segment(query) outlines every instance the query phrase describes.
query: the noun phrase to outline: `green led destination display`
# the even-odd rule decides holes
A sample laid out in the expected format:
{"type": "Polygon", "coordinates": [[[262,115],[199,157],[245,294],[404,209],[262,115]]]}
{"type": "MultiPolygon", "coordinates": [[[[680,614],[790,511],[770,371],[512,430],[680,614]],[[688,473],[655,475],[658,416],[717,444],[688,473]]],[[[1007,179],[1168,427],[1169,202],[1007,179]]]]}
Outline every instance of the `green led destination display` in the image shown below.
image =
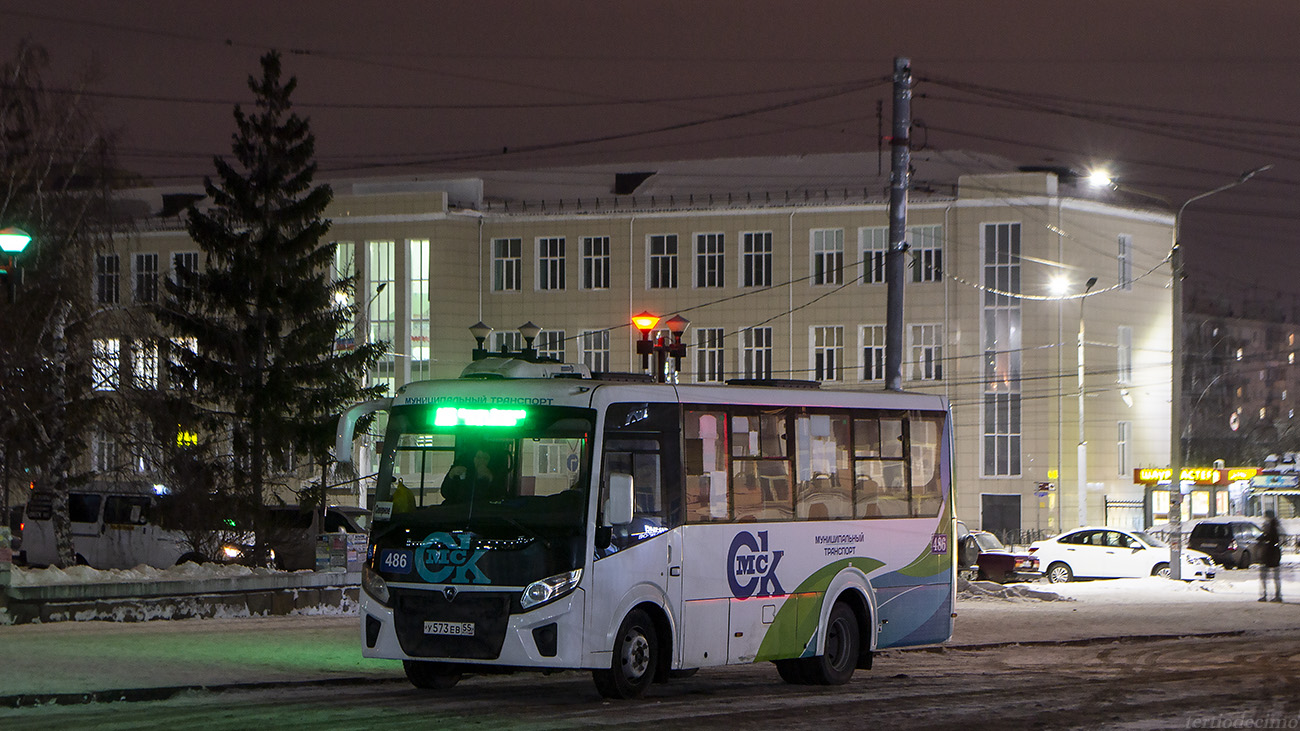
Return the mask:
{"type": "Polygon", "coordinates": [[[527,417],[527,410],[518,409],[438,407],[435,414],[435,426],[444,427],[467,426],[480,426],[507,427],[516,426],[527,417]]]}

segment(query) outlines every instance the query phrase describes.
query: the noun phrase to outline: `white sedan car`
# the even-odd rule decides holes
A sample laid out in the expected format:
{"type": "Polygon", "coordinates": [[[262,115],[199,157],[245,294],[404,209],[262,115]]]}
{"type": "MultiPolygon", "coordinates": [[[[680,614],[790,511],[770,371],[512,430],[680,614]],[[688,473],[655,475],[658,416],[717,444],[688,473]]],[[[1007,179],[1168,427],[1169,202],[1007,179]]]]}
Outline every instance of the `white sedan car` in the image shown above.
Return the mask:
{"type": "MultiPolygon", "coordinates": [[[[1105,528],[1082,527],[1052,538],[1032,543],[1029,548],[1030,555],[1037,557],[1044,573],[1050,583],[1064,583],[1076,578],[1126,578],[1156,575],[1170,577],[1170,550],[1166,544],[1144,532],[1105,528]]],[[[1186,580],[1214,578],[1215,567],[1207,554],[1198,551],[1183,549],[1181,577],[1186,580]]]]}

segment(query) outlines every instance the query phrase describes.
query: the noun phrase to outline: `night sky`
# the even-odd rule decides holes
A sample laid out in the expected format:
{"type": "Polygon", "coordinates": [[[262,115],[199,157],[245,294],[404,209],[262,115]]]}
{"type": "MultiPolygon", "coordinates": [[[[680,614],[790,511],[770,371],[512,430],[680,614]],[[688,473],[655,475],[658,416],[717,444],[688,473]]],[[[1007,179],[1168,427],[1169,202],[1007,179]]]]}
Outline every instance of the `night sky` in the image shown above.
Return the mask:
{"type": "Polygon", "coordinates": [[[1192,284],[1300,301],[1300,205],[1300,3],[1122,2],[733,2],[248,2],[0,0],[0,39],[7,59],[25,36],[51,51],[50,86],[69,87],[91,66],[105,115],[119,132],[122,164],[161,185],[194,185],[212,171],[211,156],[229,153],[233,103],[251,100],[245,81],[268,48],[283,51],[285,73],[299,78],[294,106],[312,121],[322,175],[347,177],[737,156],[876,150],[878,101],[891,113],[890,75],[894,56],[910,57],[917,82],[913,107],[918,145],[994,152],[1022,165],[1063,166],[1082,171],[1103,163],[1128,185],[1162,195],[1177,204],[1266,163],[1275,167],[1242,187],[1190,206],[1182,222],[1192,284]]]}

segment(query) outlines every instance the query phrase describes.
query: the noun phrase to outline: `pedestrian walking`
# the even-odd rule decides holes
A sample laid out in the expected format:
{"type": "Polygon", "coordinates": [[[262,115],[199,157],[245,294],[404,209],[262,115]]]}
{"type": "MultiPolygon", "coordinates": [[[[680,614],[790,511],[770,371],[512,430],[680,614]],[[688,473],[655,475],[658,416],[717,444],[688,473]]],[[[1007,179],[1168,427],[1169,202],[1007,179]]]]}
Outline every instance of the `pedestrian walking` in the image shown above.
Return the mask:
{"type": "Polygon", "coordinates": [[[1273,602],[1281,602],[1281,592],[1280,569],[1282,535],[1279,523],[1272,510],[1267,510],[1265,514],[1265,524],[1262,532],[1257,542],[1261,559],[1261,593],[1260,602],[1268,601],[1268,577],[1271,570],[1275,589],[1273,602]]]}

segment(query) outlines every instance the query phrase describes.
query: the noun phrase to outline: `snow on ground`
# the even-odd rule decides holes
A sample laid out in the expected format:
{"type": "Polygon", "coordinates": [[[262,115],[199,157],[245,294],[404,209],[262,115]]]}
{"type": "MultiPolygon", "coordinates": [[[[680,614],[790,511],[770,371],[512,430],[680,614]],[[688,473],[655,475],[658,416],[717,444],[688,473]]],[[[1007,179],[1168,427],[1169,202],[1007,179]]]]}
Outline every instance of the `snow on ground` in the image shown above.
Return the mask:
{"type": "Polygon", "coordinates": [[[75,566],[64,569],[54,567],[37,569],[14,567],[11,580],[12,586],[32,586],[174,581],[195,581],[209,579],[224,579],[251,576],[269,576],[291,573],[273,569],[209,563],[200,565],[189,562],[181,565],[160,569],[142,564],[131,569],[96,569],[86,566],[75,566]]]}

